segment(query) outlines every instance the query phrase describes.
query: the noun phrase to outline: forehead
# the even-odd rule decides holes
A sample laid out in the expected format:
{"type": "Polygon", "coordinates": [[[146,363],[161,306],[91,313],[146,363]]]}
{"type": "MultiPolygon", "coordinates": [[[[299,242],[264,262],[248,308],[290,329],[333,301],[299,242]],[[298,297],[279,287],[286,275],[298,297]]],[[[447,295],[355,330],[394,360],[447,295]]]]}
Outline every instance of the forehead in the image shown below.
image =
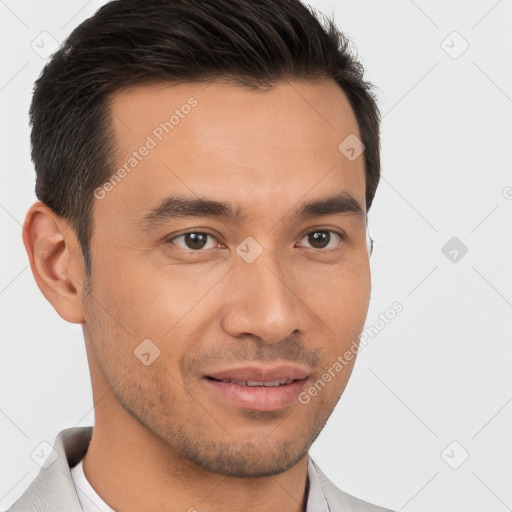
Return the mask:
{"type": "MultiPolygon", "coordinates": [[[[331,141],[330,134],[336,140],[351,133],[358,133],[357,121],[347,98],[341,88],[332,79],[313,82],[295,82],[279,83],[268,89],[253,90],[231,82],[219,82],[179,84],[153,84],[124,89],[114,95],[111,102],[112,121],[119,140],[126,149],[130,149],[140,135],[153,133],[162,123],[171,122],[173,135],[187,136],[191,130],[211,134],[214,130],[220,136],[229,136],[224,142],[239,142],[295,143],[299,142],[318,143],[323,139],[327,146],[331,141]],[[282,127],[286,128],[276,141],[273,132],[282,127]],[[257,131],[258,127],[267,127],[262,131],[257,131]],[[246,128],[240,132],[236,128],[246,128]],[[193,102],[195,107],[188,108],[193,102]],[[187,117],[187,124],[182,122],[187,117]],[[316,140],[311,136],[317,134],[316,140]]],[[[202,140],[202,145],[208,141],[202,140]]]]}
{"type": "Polygon", "coordinates": [[[348,160],[338,147],[349,136],[359,136],[357,121],[344,93],[334,81],[282,83],[267,90],[253,90],[230,83],[153,84],[120,91],[111,100],[111,114],[118,148],[116,157],[117,167],[113,170],[115,185],[100,207],[121,201],[130,215],[144,209],[171,194],[193,195],[237,203],[261,217],[271,210],[287,210],[300,200],[335,192],[347,192],[359,201],[364,209],[364,158],[348,160]],[[121,180],[114,176],[120,169],[124,169],[121,180]]]}

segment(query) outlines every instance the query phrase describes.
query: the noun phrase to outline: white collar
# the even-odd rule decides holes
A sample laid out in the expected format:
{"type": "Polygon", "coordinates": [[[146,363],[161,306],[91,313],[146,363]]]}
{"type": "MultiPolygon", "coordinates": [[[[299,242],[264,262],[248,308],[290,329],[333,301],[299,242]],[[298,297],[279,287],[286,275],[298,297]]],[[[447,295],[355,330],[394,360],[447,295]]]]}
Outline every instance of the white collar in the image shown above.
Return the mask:
{"type": "Polygon", "coordinates": [[[82,460],[71,469],[71,476],[76,489],[81,507],[84,512],[116,512],[112,508],[107,505],[100,497],[93,488],[87,479],[84,472],[82,460]]]}
{"type": "MultiPolygon", "coordinates": [[[[107,505],[99,496],[90,484],[84,473],[82,461],[81,461],[71,469],[71,474],[78,496],[81,507],[84,512],[116,512],[112,508],[107,505]]],[[[309,488],[306,511],[309,512],[329,512],[328,505],[312,462],[312,458],[308,457],[308,466],[307,471],[309,483],[309,488]]]]}

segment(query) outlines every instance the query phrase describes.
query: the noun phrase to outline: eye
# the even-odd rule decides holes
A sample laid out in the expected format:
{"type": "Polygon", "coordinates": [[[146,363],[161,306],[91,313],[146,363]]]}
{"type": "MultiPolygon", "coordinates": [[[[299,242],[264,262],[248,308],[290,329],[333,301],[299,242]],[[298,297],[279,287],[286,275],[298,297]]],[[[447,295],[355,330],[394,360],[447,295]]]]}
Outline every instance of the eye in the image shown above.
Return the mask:
{"type": "Polygon", "coordinates": [[[208,238],[215,240],[214,239],[213,235],[203,232],[197,232],[193,231],[193,232],[184,233],[173,238],[168,241],[174,243],[182,248],[194,251],[198,251],[204,249],[208,249],[216,246],[215,245],[207,247],[208,242],[208,238]],[[183,244],[175,242],[182,239],[183,244]]]}
{"type": "MultiPolygon", "coordinates": [[[[192,231],[174,237],[168,240],[169,243],[172,243],[192,252],[197,252],[215,247],[215,237],[211,234],[206,232],[192,231]]],[[[323,249],[333,249],[345,238],[341,234],[331,230],[316,230],[305,235],[301,240],[306,240],[312,249],[322,250],[323,249]]]]}
{"type": "Polygon", "coordinates": [[[306,239],[313,249],[331,249],[335,247],[340,244],[332,244],[330,243],[337,240],[343,241],[344,237],[340,234],[331,230],[316,230],[305,235],[302,240],[306,239]]]}

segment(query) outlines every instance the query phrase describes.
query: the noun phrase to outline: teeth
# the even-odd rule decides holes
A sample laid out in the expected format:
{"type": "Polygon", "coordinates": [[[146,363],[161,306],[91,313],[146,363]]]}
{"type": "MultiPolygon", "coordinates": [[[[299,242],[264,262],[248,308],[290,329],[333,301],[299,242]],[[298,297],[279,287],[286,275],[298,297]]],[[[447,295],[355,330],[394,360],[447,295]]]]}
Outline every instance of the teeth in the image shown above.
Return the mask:
{"type": "Polygon", "coordinates": [[[280,385],[282,380],[278,379],[277,380],[265,382],[264,385],[264,386],[269,387],[275,387],[280,385]]]}
{"type": "Polygon", "coordinates": [[[228,380],[228,382],[238,385],[242,386],[246,386],[247,385],[246,381],[230,380],[228,380]]]}
{"type": "Polygon", "coordinates": [[[262,386],[264,385],[263,381],[247,381],[246,384],[248,386],[262,386]]]}

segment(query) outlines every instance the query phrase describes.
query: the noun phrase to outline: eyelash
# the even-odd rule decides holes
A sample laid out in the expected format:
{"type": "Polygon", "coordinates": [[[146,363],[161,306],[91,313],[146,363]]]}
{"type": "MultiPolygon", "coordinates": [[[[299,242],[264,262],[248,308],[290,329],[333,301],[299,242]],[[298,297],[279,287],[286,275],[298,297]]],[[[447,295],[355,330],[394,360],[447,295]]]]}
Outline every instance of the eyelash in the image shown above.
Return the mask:
{"type": "MultiPolygon", "coordinates": [[[[215,239],[215,235],[211,233],[204,231],[192,230],[173,237],[167,240],[168,243],[174,243],[175,240],[186,236],[190,234],[197,234],[206,235],[210,237],[215,239]]],[[[302,239],[312,234],[322,232],[328,232],[337,235],[341,241],[345,241],[345,235],[339,232],[329,229],[317,229],[307,233],[300,238],[302,239]]],[[[189,253],[201,253],[206,251],[209,249],[199,249],[195,250],[184,247],[178,246],[189,253]]],[[[315,251],[320,252],[328,252],[339,249],[339,246],[334,248],[324,248],[320,249],[310,248],[315,251]]],[[[329,239],[329,244],[331,241],[329,239]]]]}

